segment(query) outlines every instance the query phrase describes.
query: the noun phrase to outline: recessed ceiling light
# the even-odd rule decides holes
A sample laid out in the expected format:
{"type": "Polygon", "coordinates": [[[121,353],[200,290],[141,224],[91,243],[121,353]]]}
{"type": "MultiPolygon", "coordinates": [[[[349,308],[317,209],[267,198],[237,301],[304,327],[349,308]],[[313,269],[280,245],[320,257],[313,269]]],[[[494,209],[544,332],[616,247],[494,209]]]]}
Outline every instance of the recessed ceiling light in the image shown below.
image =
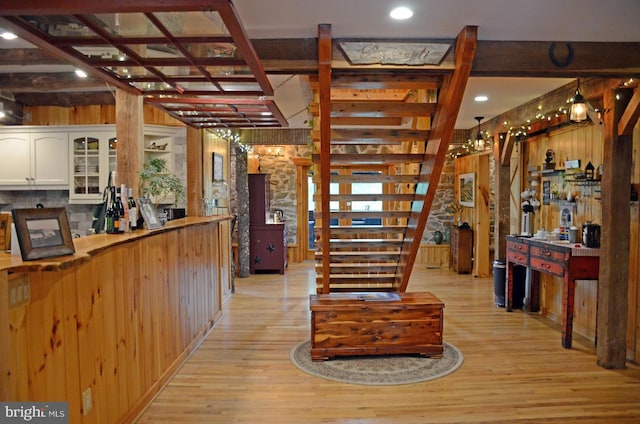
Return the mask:
{"type": "Polygon", "coordinates": [[[13,40],[18,38],[16,34],[9,32],[2,32],[1,34],[0,32],[0,37],[6,40],[13,40]]]}
{"type": "Polygon", "coordinates": [[[479,95],[475,97],[474,96],[474,101],[479,102],[486,102],[488,100],[488,96],[484,95],[479,95]]]}
{"type": "Polygon", "coordinates": [[[411,18],[413,15],[413,11],[407,7],[401,6],[393,9],[390,13],[390,17],[397,20],[403,20],[411,18]]]}
{"type": "Polygon", "coordinates": [[[80,69],[76,69],[75,72],[76,75],[81,78],[87,78],[88,76],[88,75],[84,70],[80,69]]]}

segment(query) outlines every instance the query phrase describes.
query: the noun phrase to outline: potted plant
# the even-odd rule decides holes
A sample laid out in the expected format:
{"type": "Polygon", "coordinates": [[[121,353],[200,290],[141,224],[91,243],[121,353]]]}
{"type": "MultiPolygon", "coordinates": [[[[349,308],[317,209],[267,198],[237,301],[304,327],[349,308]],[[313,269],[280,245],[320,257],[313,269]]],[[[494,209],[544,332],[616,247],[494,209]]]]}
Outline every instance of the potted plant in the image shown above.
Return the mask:
{"type": "MultiPolygon", "coordinates": [[[[153,158],[146,162],[142,170],[138,172],[140,180],[140,194],[152,200],[157,210],[159,204],[167,201],[173,205],[175,211],[176,207],[185,196],[185,188],[180,178],[173,173],[168,169],[166,160],[161,158],[153,158]],[[174,202],[170,202],[171,198],[174,202]]],[[[184,216],[184,209],[182,208],[182,213],[169,214],[173,216],[184,216]]]]}

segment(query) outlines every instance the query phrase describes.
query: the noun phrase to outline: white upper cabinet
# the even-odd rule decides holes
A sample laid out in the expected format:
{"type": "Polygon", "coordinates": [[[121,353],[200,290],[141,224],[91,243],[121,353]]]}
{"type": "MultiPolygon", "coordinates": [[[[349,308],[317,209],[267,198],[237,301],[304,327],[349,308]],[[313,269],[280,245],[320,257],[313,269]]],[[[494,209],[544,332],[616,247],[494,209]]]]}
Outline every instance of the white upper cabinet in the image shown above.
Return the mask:
{"type": "Polygon", "coordinates": [[[68,133],[64,131],[49,131],[35,130],[30,127],[0,132],[0,185],[7,189],[26,189],[30,188],[53,189],[67,189],[69,182],[69,173],[68,169],[69,157],[69,150],[68,133]]]}

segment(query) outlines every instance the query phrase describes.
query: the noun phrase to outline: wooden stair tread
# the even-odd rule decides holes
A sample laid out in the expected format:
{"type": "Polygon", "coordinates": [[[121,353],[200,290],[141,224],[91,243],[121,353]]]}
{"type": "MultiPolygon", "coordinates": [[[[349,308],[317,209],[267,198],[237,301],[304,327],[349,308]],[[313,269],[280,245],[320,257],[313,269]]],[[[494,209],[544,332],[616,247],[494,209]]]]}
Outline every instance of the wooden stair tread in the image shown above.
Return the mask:
{"type": "MultiPolygon", "coordinates": [[[[331,263],[329,268],[337,268],[356,269],[361,268],[365,270],[370,267],[389,267],[391,266],[396,267],[398,264],[394,261],[388,261],[386,262],[377,262],[355,263],[331,263]]],[[[316,268],[321,268],[323,264],[319,263],[315,263],[316,268]]]]}
{"type": "MultiPolygon", "coordinates": [[[[330,134],[330,140],[335,141],[346,140],[351,141],[355,140],[368,141],[376,140],[383,141],[406,142],[421,141],[426,142],[430,136],[431,130],[419,130],[399,128],[385,129],[338,129],[332,128],[330,134]]],[[[319,140],[320,136],[320,132],[315,129],[312,133],[312,140],[319,140]]]]}
{"type": "MultiPolygon", "coordinates": [[[[351,273],[353,274],[345,273],[338,274],[330,274],[331,279],[337,278],[348,279],[355,279],[378,278],[386,278],[395,277],[395,273],[372,273],[368,275],[357,273],[351,273]]],[[[323,278],[321,274],[316,278],[320,279],[323,278]]]]}
{"type": "Polygon", "coordinates": [[[346,184],[355,182],[360,183],[418,183],[420,175],[406,174],[387,175],[375,174],[337,175],[333,174],[329,176],[332,183],[341,183],[346,184]]]}
{"type": "MultiPolygon", "coordinates": [[[[415,195],[412,193],[394,193],[392,194],[334,194],[330,195],[330,201],[381,201],[385,202],[394,201],[401,201],[406,202],[415,200],[415,195]]],[[[320,195],[316,194],[314,198],[317,202],[320,198],[320,195]]]]}
{"type": "MultiPolygon", "coordinates": [[[[332,100],[330,117],[402,117],[427,116],[435,113],[436,103],[409,103],[402,101],[365,101],[343,100],[332,100]]],[[[317,102],[310,105],[310,113],[316,116],[319,114],[319,106],[317,102]]]]}
{"type": "MultiPolygon", "coordinates": [[[[333,218],[357,219],[360,218],[408,218],[411,214],[410,210],[399,211],[395,210],[377,211],[345,211],[340,210],[336,211],[330,211],[330,217],[333,218]]],[[[323,218],[323,213],[319,211],[314,213],[315,218],[323,218]]]]}
{"type": "MultiPolygon", "coordinates": [[[[332,154],[330,160],[330,165],[360,165],[375,164],[384,165],[410,163],[421,163],[425,158],[425,154],[419,153],[390,153],[374,154],[376,153],[362,154],[355,153],[353,154],[332,154]]],[[[320,163],[320,154],[312,154],[312,161],[315,163],[320,163]]]]}

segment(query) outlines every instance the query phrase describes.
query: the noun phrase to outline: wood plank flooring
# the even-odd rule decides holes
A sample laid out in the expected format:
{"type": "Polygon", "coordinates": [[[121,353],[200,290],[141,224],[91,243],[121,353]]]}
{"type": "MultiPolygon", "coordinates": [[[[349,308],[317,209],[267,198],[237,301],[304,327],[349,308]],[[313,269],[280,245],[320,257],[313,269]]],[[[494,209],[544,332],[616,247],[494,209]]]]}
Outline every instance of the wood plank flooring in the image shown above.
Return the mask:
{"type": "Polygon", "coordinates": [[[575,334],[573,347],[570,351],[561,347],[559,326],[535,314],[507,313],[493,304],[493,280],[475,278],[443,270],[427,270],[423,264],[415,266],[408,291],[430,291],[445,302],[444,321],[444,340],[457,346],[466,358],[463,366],[453,374],[430,382],[400,386],[359,386],[325,380],[300,371],[289,362],[290,349],[310,336],[309,294],[315,291],[314,261],[290,265],[284,276],[278,274],[258,275],[236,280],[236,292],[224,307],[224,316],[199,348],[139,419],[137,423],[273,423],[284,424],[333,423],[417,423],[640,423],[640,367],[630,364],[623,370],[606,370],[596,365],[595,348],[592,342],[575,334]]]}

